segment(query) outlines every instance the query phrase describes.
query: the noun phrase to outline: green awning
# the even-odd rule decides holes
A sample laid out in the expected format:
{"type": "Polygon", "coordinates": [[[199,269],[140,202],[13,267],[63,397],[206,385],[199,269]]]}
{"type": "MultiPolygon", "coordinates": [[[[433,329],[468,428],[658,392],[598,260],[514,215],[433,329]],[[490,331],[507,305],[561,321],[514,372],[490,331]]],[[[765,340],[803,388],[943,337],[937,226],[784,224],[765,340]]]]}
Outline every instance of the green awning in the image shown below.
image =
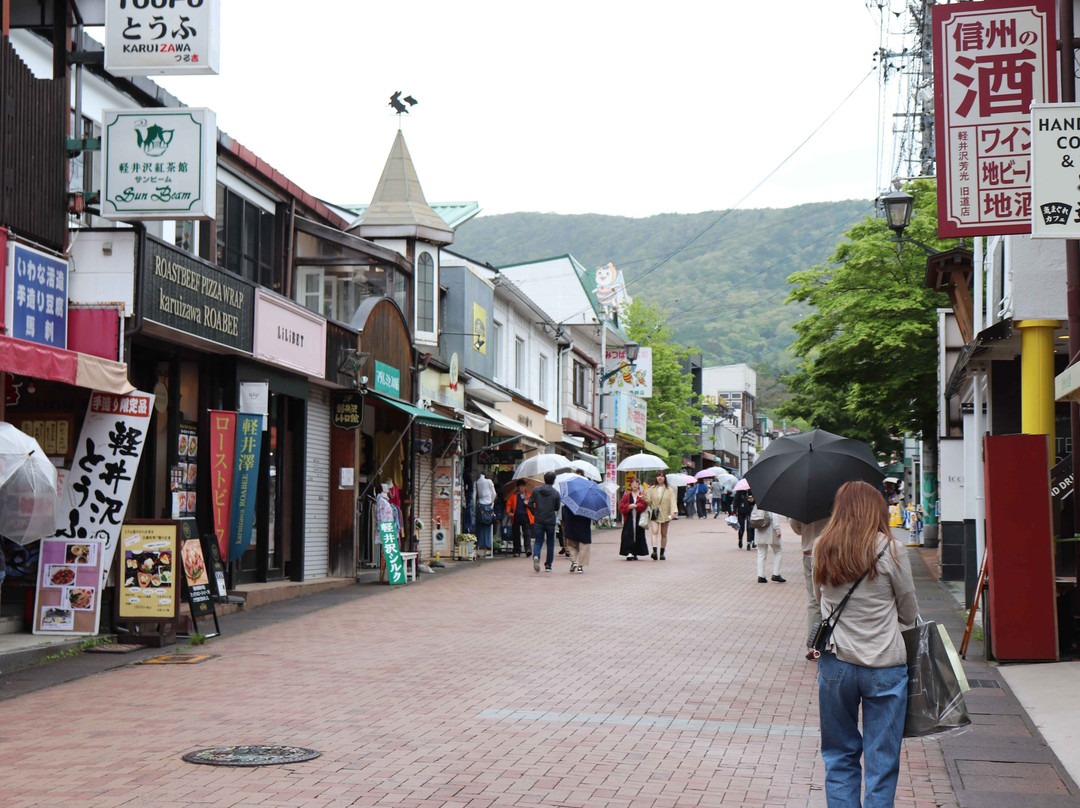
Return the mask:
{"type": "Polygon", "coordinates": [[[414,418],[415,422],[435,428],[459,430],[463,429],[463,423],[398,400],[394,398],[369,390],[367,395],[394,407],[414,418]]]}
{"type": "Polygon", "coordinates": [[[663,459],[668,459],[669,453],[661,447],[646,440],[643,444],[645,451],[652,453],[663,459]]]}

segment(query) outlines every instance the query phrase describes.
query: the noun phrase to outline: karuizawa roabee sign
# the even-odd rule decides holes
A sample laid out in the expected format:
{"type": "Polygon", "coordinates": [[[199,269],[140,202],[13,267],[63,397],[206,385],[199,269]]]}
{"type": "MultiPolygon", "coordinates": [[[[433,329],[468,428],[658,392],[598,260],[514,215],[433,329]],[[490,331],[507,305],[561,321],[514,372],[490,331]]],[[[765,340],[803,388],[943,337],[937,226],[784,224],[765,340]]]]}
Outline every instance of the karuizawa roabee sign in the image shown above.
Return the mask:
{"type": "Polygon", "coordinates": [[[101,215],[105,218],[123,221],[159,219],[213,219],[216,214],[216,155],[217,133],[215,112],[205,108],[146,108],[133,110],[103,110],[102,115],[102,150],[104,165],[101,198],[101,215]]]}

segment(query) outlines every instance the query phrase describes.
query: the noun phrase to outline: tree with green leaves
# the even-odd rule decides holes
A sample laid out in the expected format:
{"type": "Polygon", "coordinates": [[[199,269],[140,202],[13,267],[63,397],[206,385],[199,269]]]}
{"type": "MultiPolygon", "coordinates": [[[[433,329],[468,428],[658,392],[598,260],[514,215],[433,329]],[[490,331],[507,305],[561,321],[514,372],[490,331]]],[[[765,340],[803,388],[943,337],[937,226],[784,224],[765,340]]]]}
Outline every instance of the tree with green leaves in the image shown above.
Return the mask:
{"type": "MultiPolygon", "coordinates": [[[[794,287],[787,300],[808,303],[813,312],[793,325],[797,335],[791,351],[802,360],[796,372],[785,379],[792,397],[777,409],[777,416],[802,417],[816,427],[868,442],[883,460],[900,451],[904,435],[933,435],[936,416],[937,307],[948,306],[947,296],[925,287],[927,253],[915,244],[896,243],[884,220],[868,216],[845,233],[847,240],[838,244],[828,264],[793,273],[787,280],[794,287]]],[[[915,196],[912,220],[903,235],[941,251],[955,244],[937,240],[937,212],[935,182],[929,178],[912,181],[905,190],[915,196]]]]}
{"type": "Polygon", "coordinates": [[[647,415],[647,436],[649,441],[663,447],[669,454],[669,469],[674,470],[681,468],[683,456],[696,453],[699,449],[695,436],[698,430],[694,418],[701,418],[701,410],[691,404],[692,394],[691,378],[682,372],[681,363],[688,356],[697,353],[696,349],[683,347],[673,341],[667,312],[639,297],[634,299],[625,316],[625,329],[629,337],[641,345],[652,349],[652,397],[648,400],[647,415]]]}

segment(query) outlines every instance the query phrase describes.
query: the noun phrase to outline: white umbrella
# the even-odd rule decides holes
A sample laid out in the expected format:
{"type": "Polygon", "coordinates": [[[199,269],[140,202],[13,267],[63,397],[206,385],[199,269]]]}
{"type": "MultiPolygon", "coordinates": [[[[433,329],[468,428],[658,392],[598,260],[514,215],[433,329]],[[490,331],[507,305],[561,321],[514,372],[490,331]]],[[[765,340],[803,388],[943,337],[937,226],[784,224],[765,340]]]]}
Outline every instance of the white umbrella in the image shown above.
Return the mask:
{"type": "Polygon", "coordinates": [[[587,478],[596,482],[600,482],[602,478],[599,471],[594,464],[584,460],[572,460],[569,465],[574,470],[581,470],[587,478]]]}
{"type": "Polygon", "coordinates": [[[541,477],[549,471],[557,473],[571,470],[570,461],[566,458],[556,454],[539,454],[522,461],[515,469],[513,475],[514,479],[520,479],[528,477],[541,477]]]}
{"type": "Polygon", "coordinates": [[[667,469],[667,462],[654,455],[642,452],[628,457],[618,464],[617,471],[623,472],[628,471],[658,471],[667,469]]]}
{"type": "Polygon", "coordinates": [[[666,476],[668,485],[677,488],[685,486],[696,482],[696,479],[691,475],[683,473],[671,473],[666,476]]]}
{"type": "Polygon", "coordinates": [[[599,484],[599,487],[608,493],[611,494],[617,493],[618,489],[618,485],[612,481],[606,481],[599,484]]]}
{"type": "Polygon", "coordinates": [[[20,544],[24,544],[55,534],[58,502],[56,469],[35,440],[8,423],[0,421],[0,534],[20,544]]]}
{"type": "Polygon", "coordinates": [[[732,491],[737,483],[739,478],[734,475],[726,472],[724,475],[718,475],[717,480],[719,481],[726,491],[732,491]]]}

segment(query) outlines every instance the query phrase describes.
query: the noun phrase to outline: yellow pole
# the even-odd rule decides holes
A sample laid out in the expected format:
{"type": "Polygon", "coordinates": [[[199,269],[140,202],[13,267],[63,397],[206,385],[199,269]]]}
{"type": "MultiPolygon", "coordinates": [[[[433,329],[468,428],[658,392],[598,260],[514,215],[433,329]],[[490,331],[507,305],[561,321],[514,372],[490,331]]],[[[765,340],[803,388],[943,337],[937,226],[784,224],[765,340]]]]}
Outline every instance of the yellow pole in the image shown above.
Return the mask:
{"type": "Polygon", "coordinates": [[[1052,459],[1055,434],[1054,353],[1054,332],[1062,324],[1056,320],[1022,320],[1013,324],[1021,330],[1021,427],[1024,434],[1043,434],[1048,435],[1052,459]]]}

